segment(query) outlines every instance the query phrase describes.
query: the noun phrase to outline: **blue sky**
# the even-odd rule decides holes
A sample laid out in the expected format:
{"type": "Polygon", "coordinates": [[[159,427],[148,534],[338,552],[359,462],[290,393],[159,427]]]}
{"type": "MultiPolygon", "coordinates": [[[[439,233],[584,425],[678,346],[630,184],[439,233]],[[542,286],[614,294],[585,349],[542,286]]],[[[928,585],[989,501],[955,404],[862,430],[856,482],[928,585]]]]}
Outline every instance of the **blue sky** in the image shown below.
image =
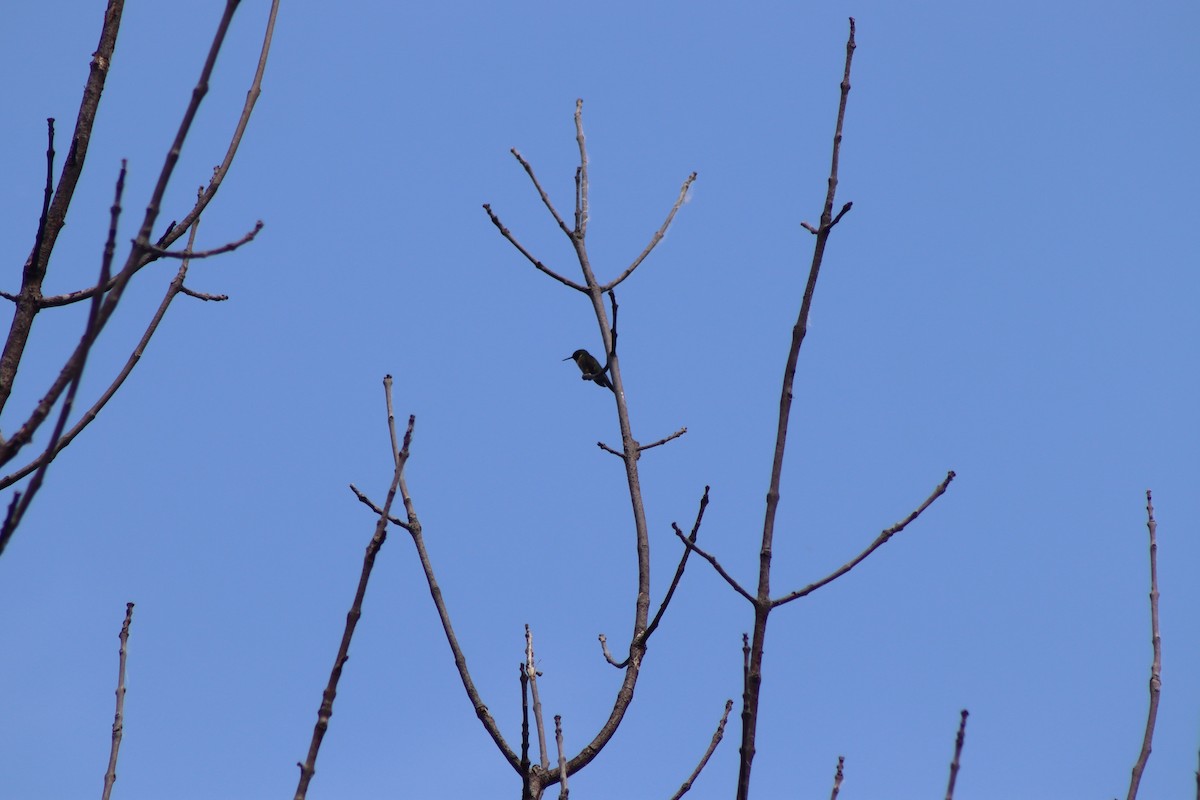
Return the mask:
{"type": "MultiPolygon", "coordinates": [[[[119,627],[127,600],[135,604],[118,798],[291,796],[374,521],[345,485],[382,497],[390,477],[381,377],[395,375],[397,413],[418,415],[408,481],[476,684],[515,746],[524,623],[534,627],[547,715],[561,714],[574,753],[605,718],[621,676],[602,661],[595,635],[627,638],[635,584],[633,536],[621,465],[594,442],[620,443],[612,400],[560,360],[578,347],[601,349],[588,302],[534,270],[498,235],[479,206],[486,201],[541,260],[574,277],[570,249],[507,149],[522,151],[564,214],[572,202],[574,99],[583,97],[593,185],[589,250],[601,280],[617,275],[647,243],[691,170],[700,176],[665,241],[621,290],[621,364],[636,437],[646,443],[687,425],[688,435],[641,458],[658,598],[679,557],[670,522],[688,527],[705,484],[713,488],[701,540],[744,583],[753,582],[784,359],[807,271],[827,173],[848,14],[858,18],[858,36],[838,198],[856,204],[831,238],[799,370],[772,580],[779,594],[829,573],[921,501],[951,468],[959,478],[929,513],[847,577],[771,617],[754,796],[824,795],[839,754],[847,756],[843,798],[943,794],[959,709],[972,711],[957,796],[980,799],[1122,796],[1142,738],[1150,659],[1145,489],[1155,490],[1165,687],[1142,797],[1190,796],[1200,743],[1200,554],[1197,193],[1197,5],[1180,1],[1130,7],[1084,3],[628,4],[283,4],[262,97],[234,167],[200,227],[200,246],[214,247],[266,222],[252,246],[192,267],[191,287],[232,296],[222,305],[179,299],[123,392],[60,459],[0,566],[3,703],[0,768],[5,797],[52,798],[99,792],[107,760],[119,627]]],[[[378,560],[310,797],[514,796],[520,788],[465,701],[408,536],[395,530],[378,560]]],[[[752,626],[750,608],[704,565],[694,562],[649,652],[633,706],[612,745],[571,784],[577,796],[669,797],[702,754],[727,698],[740,696],[740,635],[752,626]]],[[[128,7],[85,174],[46,286],[58,293],[93,283],[120,158],[131,160],[122,240],[131,238],[220,13],[216,3],[128,7]]],[[[0,233],[9,292],[33,240],[44,177],[44,118],[57,116],[63,153],[104,5],[73,0],[10,8],[0,40],[5,140],[0,233]]],[[[181,217],[222,153],[254,68],[267,3],[244,2],[168,196],[163,220],[181,217]]],[[[89,402],[121,365],[174,273],[174,262],[142,272],[88,366],[82,393],[89,402]]],[[[82,308],[43,314],[1,428],[9,432],[37,398],[80,332],[82,308]]],[[[690,796],[730,798],[736,778],[737,721],[690,796]]]]}

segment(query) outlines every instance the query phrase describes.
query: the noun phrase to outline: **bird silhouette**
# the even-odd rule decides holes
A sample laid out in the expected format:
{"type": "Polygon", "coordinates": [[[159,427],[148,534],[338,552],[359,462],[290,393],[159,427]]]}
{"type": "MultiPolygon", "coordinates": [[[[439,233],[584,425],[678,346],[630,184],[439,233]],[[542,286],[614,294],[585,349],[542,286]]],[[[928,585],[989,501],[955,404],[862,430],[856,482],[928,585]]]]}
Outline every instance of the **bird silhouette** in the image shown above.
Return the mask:
{"type": "Polygon", "coordinates": [[[615,390],[604,371],[603,365],[585,349],[578,349],[564,360],[574,360],[581,371],[583,379],[592,381],[615,392],[615,390]]]}

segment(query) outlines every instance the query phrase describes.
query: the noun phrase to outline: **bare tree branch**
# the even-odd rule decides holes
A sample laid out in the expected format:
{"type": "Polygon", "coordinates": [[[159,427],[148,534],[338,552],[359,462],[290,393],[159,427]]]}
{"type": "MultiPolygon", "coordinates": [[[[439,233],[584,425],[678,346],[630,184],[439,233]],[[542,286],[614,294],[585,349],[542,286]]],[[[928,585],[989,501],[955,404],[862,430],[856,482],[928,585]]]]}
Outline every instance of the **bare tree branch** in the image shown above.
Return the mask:
{"type": "Polygon", "coordinates": [[[516,148],[511,148],[510,151],[526,171],[538,192],[541,199],[546,207],[550,212],[562,231],[571,239],[575,235],[562,219],[550,200],[547,194],[540,184],[530,164],[519,152],[516,148]]]}
{"type": "Polygon", "coordinates": [[[104,780],[102,800],[109,800],[116,777],[116,767],[120,745],[123,735],[123,708],[126,689],[125,684],[127,646],[134,602],[127,603],[125,618],[120,631],[118,683],[116,691],[116,707],[113,726],[109,761],[104,780]]]}
{"type": "Polygon", "coordinates": [[[392,411],[392,375],[386,375],[383,381],[388,412],[388,427],[392,442],[392,456],[394,463],[393,477],[383,505],[379,512],[373,535],[366,549],[359,581],[328,683],[324,691],[306,760],[297,764],[301,772],[294,800],[304,800],[310,782],[315,772],[315,763],[332,714],[338,684],[346,661],[352,637],[362,613],[362,604],[376,557],[387,537],[388,518],[408,459],[415,419],[410,415],[402,449],[396,451],[395,420],[392,411]]]}
{"type": "Polygon", "coordinates": [[[263,228],[263,223],[260,219],[251,231],[238,240],[226,244],[206,251],[193,251],[190,247],[182,251],[170,251],[154,245],[145,245],[146,251],[160,257],[179,259],[203,259],[230,252],[253,240],[263,228]]]}
{"type": "Polygon", "coordinates": [[[726,701],[724,712],[715,731],[708,747],[696,767],[670,800],[678,800],[690,790],[698,776],[709,760],[722,739],[728,716],[732,708],[733,702],[731,699],[726,701]]]}
{"type": "Polygon", "coordinates": [[[758,601],[735,580],[720,564],[715,557],[711,555],[694,543],[688,540],[677,527],[673,527],[675,534],[685,545],[688,549],[693,551],[710,563],[720,576],[739,594],[756,606],[758,601]]]}
{"type": "Polygon", "coordinates": [[[680,429],[666,437],[649,444],[640,446],[639,450],[644,452],[644,451],[667,443],[675,439],[680,437],[688,432],[686,427],[681,427],[680,429]]]}
{"type": "Polygon", "coordinates": [[[537,730],[540,760],[541,766],[545,769],[549,769],[549,762],[545,726],[537,683],[537,678],[540,673],[536,670],[531,629],[527,623],[525,629],[526,648],[525,653],[526,658],[525,667],[533,703],[534,718],[537,730]]]}
{"type": "Polygon", "coordinates": [[[559,796],[560,800],[568,800],[569,796],[567,761],[564,754],[562,727],[562,719],[561,715],[555,715],[554,719],[555,723],[555,731],[558,759],[560,791],[559,796]]]}
{"type": "Polygon", "coordinates": [[[678,198],[668,214],[665,221],[652,237],[645,249],[639,254],[627,269],[611,282],[605,285],[604,289],[613,289],[631,275],[635,269],[639,266],[655,247],[661,241],[679,209],[685,200],[691,185],[697,178],[697,172],[692,172],[682,185],[678,198]]]}
{"type": "Polygon", "coordinates": [[[960,723],[957,734],[954,755],[950,768],[948,786],[946,796],[946,800],[953,800],[953,795],[958,772],[960,767],[960,760],[965,738],[965,728],[967,720],[969,714],[968,710],[964,709],[960,712],[960,723]]]}
{"type": "Polygon", "coordinates": [[[1135,800],[1144,768],[1150,755],[1161,689],[1161,639],[1159,625],[1159,594],[1157,578],[1157,553],[1156,532],[1157,526],[1154,516],[1151,490],[1146,490],[1147,527],[1149,535],[1150,599],[1153,657],[1149,685],[1150,702],[1144,736],[1139,756],[1133,768],[1130,787],[1127,796],[1127,800],[1135,800]]]}
{"type": "Polygon", "coordinates": [[[828,584],[850,571],[896,534],[903,530],[916,519],[945,492],[956,475],[955,471],[949,471],[946,477],[925,501],[900,522],[882,531],[868,547],[854,558],[824,578],[801,589],[794,591],[771,602],[772,607],[780,606],[807,595],[828,584]]]}
{"type": "Polygon", "coordinates": [[[833,785],[831,793],[831,800],[836,800],[844,777],[844,756],[839,756],[833,785]]]}
{"type": "Polygon", "coordinates": [[[492,210],[490,204],[484,203],[483,207],[492,222],[504,237],[532,264],[538,269],[564,285],[581,292],[587,291],[584,287],[548,268],[532,255],[513,235],[502,223],[498,217],[492,210]]]}

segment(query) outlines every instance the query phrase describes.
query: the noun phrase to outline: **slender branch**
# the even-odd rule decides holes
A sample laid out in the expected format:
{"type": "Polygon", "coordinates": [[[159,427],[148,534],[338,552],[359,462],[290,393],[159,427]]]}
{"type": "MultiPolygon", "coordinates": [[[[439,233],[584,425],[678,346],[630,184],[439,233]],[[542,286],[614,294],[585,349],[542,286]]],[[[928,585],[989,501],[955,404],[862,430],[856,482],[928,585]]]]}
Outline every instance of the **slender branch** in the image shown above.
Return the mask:
{"type": "Polygon", "coordinates": [[[588,207],[589,195],[588,158],[586,148],[586,142],[582,122],[582,111],[583,101],[580,97],[576,103],[574,118],[576,129],[576,135],[580,156],[580,164],[576,174],[576,215],[575,238],[581,242],[586,236],[587,226],[589,219],[588,207]]]}
{"type": "Polygon", "coordinates": [[[844,777],[844,756],[838,756],[838,762],[831,794],[831,800],[836,800],[844,777]]]}
{"type": "Polygon", "coordinates": [[[1142,775],[1150,754],[1161,690],[1161,639],[1159,625],[1159,594],[1157,576],[1157,549],[1156,536],[1157,524],[1154,517],[1151,490],[1146,490],[1147,527],[1149,535],[1150,599],[1153,656],[1149,686],[1150,701],[1144,737],[1139,756],[1133,768],[1130,787],[1127,796],[1127,800],[1135,800],[1142,775]]]}
{"type": "Polygon", "coordinates": [[[685,200],[691,185],[697,178],[697,172],[692,172],[682,185],[679,195],[662,225],[655,233],[646,247],[624,272],[603,288],[610,289],[618,285],[631,275],[663,238],[673,219],[685,200]]]}
{"type": "Polygon", "coordinates": [[[793,394],[794,379],[800,350],[807,332],[807,323],[825,249],[832,226],[832,210],[838,179],[838,168],[844,119],[850,86],[851,63],[855,49],[855,19],[850,17],[843,77],[840,86],[840,98],[834,137],[830,172],[820,231],[816,237],[809,274],[797,320],[794,326],[781,389],[775,448],[766,502],[759,560],[759,575],[755,605],[755,618],[750,659],[746,675],[746,703],[744,709],[736,800],[749,800],[752,764],[754,757],[758,709],[762,678],[762,664],[768,616],[772,608],[770,597],[770,575],[774,527],[780,496],[780,486],[793,394]]]}
{"type": "Polygon", "coordinates": [[[568,800],[569,796],[567,761],[564,753],[562,729],[562,719],[561,715],[555,715],[554,719],[555,723],[555,731],[558,759],[560,790],[559,796],[560,800],[568,800]]]}
{"type": "Polygon", "coordinates": [[[529,679],[525,663],[521,663],[519,667],[519,678],[521,689],[521,705],[522,713],[521,736],[521,750],[519,770],[522,777],[522,798],[530,797],[530,766],[529,753],[530,739],[529,716],[529,679]]]}
{"type": "Polygon", "coordinates": [[[735,580],[719,563],[716,558],[689,540],[676,526],[673,531],[689,550],[695,551],[698,555],[708,561],[722,578],[737,592],[753,604],[757,605],[758,601],[735,580]]]}
{"type": "Polygon", "coordinates": [[[946,796],[946,800],[953,800],[953,795],[958,772],[960,767],[960,760],[965,738],[965,730],[967,719],[969,714],[968,710],[964,709],[960,712],[960,723],[957,734],[953,759],[950,766],[949,778],[946,796]]]}
{"type": "Polygon", "coordinates": [[[526,658],[525,667],[533,703],[534,718],[537,730],[540,760],[541,766],[545,769],[549,767],[546,732],[537,682],[537,678],[540,673],[536,670],[531,629],[527,623],[525,629],[526,648],[525,652],[526,658]]]}
{"type": "Polygon", "coordinates": [[[193,251],[190,247],[182,251],[172,251],[161,248],[155,245],[143,245],[148,252],[161,257],[180,259],[203,259],[230,252],[253,240],[263,228],[263,223],[260,219],[251,231],[238,240],[226,244],[206,251],[193,251]]]}
{"type": "Polygon", "coordinates": [[[512,234],[508,228],[504,226],[498,217],[492,210],[489,203],[482,206],[495,226],[506,239],[532,264],[538,269],[561,283],[577,291],[586,292],[586,288],[565,277],[560,275],[543,264],[530,253],[512,234]]]}
{"type": "MultiPolygon", "coordinates": [[[[656,614],[648,625],[643,640],[645,644],[658,626],[682,578],[691,549],[685,548],[682,554],[674,576],[656,614]]],[[[710,487],[706,485],[692,529],[687,541],[693,544],[696,542],[703,515],[709,501],[709,493],[710,487]]],[[[598,636],[602,646],[602,652],[607,661],[614,667],[624,669],[627,665],[628,659],[619,663],[614,660],[608,650],[606,637],[603,633],[598,636]]],[[[677,525],[672,522],[672,528],[678,535],[682,535],[677,525]]]]}
{"type": "Polygon", "coordinates": [[[664,438],[649,444],[640,446],[639,451],[644,451],[667,443],[675,439],[680,437],[688,432],[686,427],[683,427],[675,432],[664,438]]]}
{"type": "Polygon", "coordinates": [[[917,518],[944,493],[957,474],[953,471],[949,471],[946,477],[925,501],[900,522],[882,531],[868,547],[854,558],[817,582],[783,596],[771,602],[772,607],[780,606],[807,595],[828,584],[850,571],[896,534],[902,531],[917,518]]]}
{"type": "Polygon", "coordinates": [[[10,396],[19,365],[22,359],[34,318],[40,309],[42,287],[50,257],[62,227],[84,165],[99,103],[114,52],[123,11],[124,0],[108,0],[98,44],[92,56],[70,145],[44,225],[39,222],[39,233],[24,268],[21,287],[9,333],[0,357],[0,412],[4,408],[10,396]]]}
{"type": "Polygon", "coordinates": [[[109,800],[113,786],[117,778],[116,767],[120,745],[123,735],[123,708],[126,689],[125,684],[127,645],[134,603],[127,603],[125,618],[120,631],[118,683],[116,691],[116,707],[112,729],[112,736],[109,763],[104,779],[102,800],[109,800]]]}
{"type": "MultiPolygon", "coordinates": [[[[300,776],[294,800],[304,800],[310,782],[315,772],[315,764],[321,744],[328,727],[342,671],[347,660],[351,640],[362,613],[362,604],[376,557],[387,537],[388,518],[408,459],[415,418],[410,416],[402,450],[397,452],[393,446],[394,473],[385,501],[380,511],[373,535],[366,549],[359,581],[328,683],[324,691],[306,760],[296,764],[300,769],[300,776]]],[[[395,421],[391,410],[392,377],[388,374],[383,380],[388,409],[388,428],[394,444],[395,441],[395,421]]]]}
{"type": "MultiPolygon", "coordinates": [[[[381,515],[384,511],[352,483],[348,486],[361,502],[366,505],[377,515],[381,515]]],[[[401,527],[407,530],[408,524],[392,514],[387,514],[388,521],[401,527]]]]}
{"type": "Polygon", "coordinates": [[[524,158],[516,148],[511,148],[510,151],[526,171],[538,192],[541,199],[546,207],[550,212],[562,231],[569,237],[573,237],[573,232],[562,219],[550,200],[537,178],[530,163],[524,158]]]}
{"type": "Polygon", "coordinates": [[[691,789],[696,779],[709,760],[722,739],[727,721],[733,705],[732,699],[726,701],[724,712],[715,731],[708,747],[696,767],[670,800],[678,800],[691,789]]]}
{"type": "MultiPolygon", "coordinates": [[[[73,427],[61,436],[52,450],[48,449],[23,467],[0,480],[0,489],[6,488],[55,458],[85,428],[91,423],[114,395],[138,363],[148,344],[165,315],[168,307],[178,293],[190,294],[204,299],[217,300],[227,299],[226,295],[201,295],[190,290],[183,284],[190,262],[184,261],[181,265],[140,340],[128,358],[124,366],[105,391],[81,417],[73,427]]],[[[199,218],[193,222],[189,236],[189,248],[194,244],[199,218]]]]}
{"type": "MultiPolygon", "coordinates": [[[[57,421],[46,448],[40,458],[41,463],[24,493],[14,493],[13,503],[0,530],[0,555],[3,552],[44,481],[47,469],[63,435],[91,348],[103,324],[100,318],[100,298],[97,294],[90,305],[89,314],[80,342],[59,375],[67,388],[57,421]]],[[[111,271],[127,165],[123,160],[116,184],[113,204],[110,210],[110,226],[101,261],[100,282],[106,281],[111,271]]],[[[56,398],[43,398],[38,407],[47,417],[56,398]]],[[[7,458],[11,458],[20,447],[20,443],[10,440],[5,446],[7,458]]]]}

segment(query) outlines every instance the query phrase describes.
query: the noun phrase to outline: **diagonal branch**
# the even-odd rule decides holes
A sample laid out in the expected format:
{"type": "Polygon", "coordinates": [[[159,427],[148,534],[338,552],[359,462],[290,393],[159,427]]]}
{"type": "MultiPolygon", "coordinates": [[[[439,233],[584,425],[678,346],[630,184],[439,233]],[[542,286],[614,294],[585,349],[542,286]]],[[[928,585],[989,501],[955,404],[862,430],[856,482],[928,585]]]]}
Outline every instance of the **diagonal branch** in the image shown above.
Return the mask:
{"type": "Polygon", "coordinates": [[[578,291],[587,292],[586,288],[565,277],[560,275],[546,266],[532,255],[512,234],[508,228],[504,226],[489,204],[484,203],[483,207],[492,222],[504,237],[532,264],[538,269],[561,283],[578,291]]]}
{"type": "Polygon", "coordinates": [[[960,723],[957,734],[953,759],[951,763],[947,791],[946,796],[946,800],[953,800],[953,796],[957,777],[960,767],[960,760],[965,738],[965,730],[967,719],[969,715],[968,710],[964,709],[960,712],[960,723]]]}
{"type": "Polygon", "coordinates": [[[701,557],[708,561],[721,577],[739,594],[756,606],[758,601],[737,582],[720,564],[717,559],[684,536],[678,528],[674,527],[675,534],[688,549],[694,551],[701,557]]]}
{"type": "Polygon", "coordinates": [[[145,249],[156,256],[184,260],[208,258],[233,251],[252,241],[263,228],[263,222],[259,220],[252,230],[239,239],[216,248],[204,251],[193,251],[190,246],[183,251],[170,251],[154,245],[145,245],[145,249]]]}
{"type": "Polygon", "coordinates": [[[949,471],[946,477],[925,501],[900,522],[882,531],[867,548],[850,561],[820,580],[805,587],[771,601],[771,607],[777,607],[809,594],[830,583],[850,571],[896,534],[902,531],[917,518],[944,493],[957,474],[953,471],[949,471]]]}
{"type": "Polygon", "coordinates": [[[732,708],[733,702],[731,699],[726,701],[724,712],[721,718],[708,747],[694,770],[676,793],[672,795],[671,800],[678,800],[691,789],[696,779],[709,760],[722,739],[728,716],[732,708]]]}
{"type": "Polygon", "coordinates": [[[410,415],[402,449],[395,449],[395,420],[392,411],[392,377],[388,375],[383,379],[388,409],[388,425],[393,444],[394,474],[384,503],[380,511],[373,535],[367,547],[358,584],[329,680],[324,691],[306,760],[296,764],[300,769],[300,776],[294,800],[304,800],[310,782],[315,772],[315,762],[330,720],[341,674],[348,657],[349,647],[358,622],[362,614],[362,604],[376,557],[387,537],[388,518],[408,459],[415,419],[410,415]]]}
{"type": "Polygon", "coordinates": [[[529,176],[538,192],[541,199],[546,207],[550,212],[562,231],[570,238],[573,238],[573,232],[565,223],[553,205],[537,178],[532,167],[516,148],[511,148],[510,151],[525,170],[529,176]]]}
{"type": "Polygon", "coordinates": [[[611,289],[618,285],[631,275],[663,238],[673,219],[686,198],[691,185],[697,179],[697,172],[692,172],[682,185],[679,195],[661,227],[655,233],[646,247],[625,271],[612,281],[602,288],[611,289]]]}
{"type": "Polygon", "coordinates": [[[118,681],[116,692],[116,707],[112,729],[110,756],[103,787],[102,800],[109,800],[113,786],[117,778],[116,767],[120,745],[123,735],[123,712],[126,689],[125,683],[127,647],[134,603],[128,602],[125,617],[119,635],[119,658],[118,681]]]}

